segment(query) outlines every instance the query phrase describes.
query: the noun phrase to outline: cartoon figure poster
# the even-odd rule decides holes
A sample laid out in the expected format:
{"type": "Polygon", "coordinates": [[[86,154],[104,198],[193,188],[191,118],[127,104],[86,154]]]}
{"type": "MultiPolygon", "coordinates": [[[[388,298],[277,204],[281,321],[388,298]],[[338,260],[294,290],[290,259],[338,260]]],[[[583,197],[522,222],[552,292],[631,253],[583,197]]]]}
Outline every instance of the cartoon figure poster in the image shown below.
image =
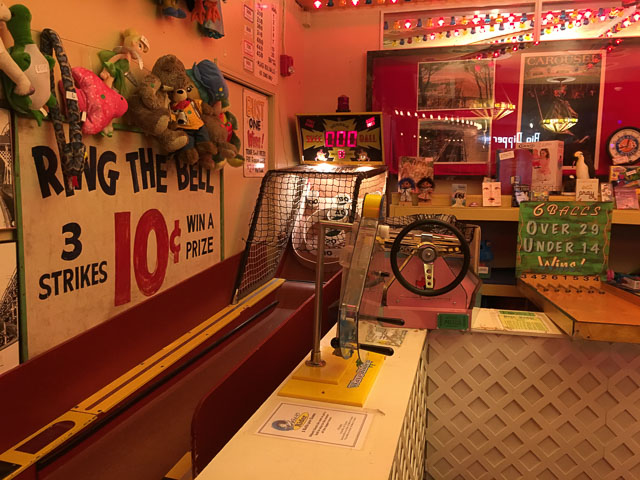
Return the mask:
{"type": "Polygon", "coordinates": [[[564,169],[573,169],[576,159],[575,152],[582,151],[585,159],[597,169],[600,139],[600,121],[602,113],[604,64],[606,59],[604,51],[575,51],[533,54],[522,54],[518,130],[524,138],[538,138],[538,141],[560,140],[564,142],[564,169]]]}

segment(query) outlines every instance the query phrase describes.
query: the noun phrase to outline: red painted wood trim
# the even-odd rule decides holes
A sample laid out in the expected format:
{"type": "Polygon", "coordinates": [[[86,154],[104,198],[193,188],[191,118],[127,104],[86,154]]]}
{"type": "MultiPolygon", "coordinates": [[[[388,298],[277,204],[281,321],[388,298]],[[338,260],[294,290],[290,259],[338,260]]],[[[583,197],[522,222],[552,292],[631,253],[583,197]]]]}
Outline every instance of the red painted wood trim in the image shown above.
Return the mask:
{"type": "Polygon", "coordinates": [[[0,451],[4,451],[19,442],[118,377],[227,305],[233,285],[227,280],[234,277],[239,261],[238,254],[133,307],[89,330],[41,354],[0,376],[0,423],[2,430],[0,437],[0,451]]]}
{"type": "MultiPolygon", "coordinates": [[[[230,370],[224,379],[212,387],[208,394],[203,397],[195,411],[192,423],[192,464],[194,477],[204,468],[279,385],[311,349],[314,305],[315,296],[311,296],[276,330],[241,364],[238,364],[235,370],[230,370]]],[[[338,274],[325,284],[323,296],[325,303],[323,311],[323,335],[333,324],[327,306],[339,299],[341,276],[338,274]]]]}

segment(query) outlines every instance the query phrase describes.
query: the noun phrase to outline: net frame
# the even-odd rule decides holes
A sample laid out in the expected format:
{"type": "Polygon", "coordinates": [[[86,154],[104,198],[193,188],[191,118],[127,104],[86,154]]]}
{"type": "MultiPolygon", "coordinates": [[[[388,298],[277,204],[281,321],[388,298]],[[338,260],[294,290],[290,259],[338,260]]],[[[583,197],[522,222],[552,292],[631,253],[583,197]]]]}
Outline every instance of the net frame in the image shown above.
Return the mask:
{"type": "MultiPolygon", "coordinates": [[[[360,216],[364,194],[377,192],[383,193],[386,185],[386,168],[339,166],[320,169],[314,166],[301,166],[268,171],[262,181],[257,201],[251,218],[249,231],[234,285],[231,303],[235,304],[241,299],[273,278],[279,266],[289,241],[291,241],[294,252],[303,265],[314,268],[317,251],[316,231],[319,219],[334,220],[352,223],[360,216]]],[[[339,252],[346,242],[338,233],[330,230],[326,233],[329,244],[325,243],[325,260],[338,262],[339,252]]]]}

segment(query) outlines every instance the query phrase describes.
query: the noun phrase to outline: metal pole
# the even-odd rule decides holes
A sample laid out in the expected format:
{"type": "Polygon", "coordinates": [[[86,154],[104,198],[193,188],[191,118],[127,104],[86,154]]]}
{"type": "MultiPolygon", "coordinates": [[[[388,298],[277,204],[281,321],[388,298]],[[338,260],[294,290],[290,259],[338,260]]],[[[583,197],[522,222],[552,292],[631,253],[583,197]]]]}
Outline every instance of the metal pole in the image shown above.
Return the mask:
{"type": "Polygon", "coordinates": [[[321,222],[319,222],[319,233],[317,241],[316,281],[315,292],[314,318],[313,337],[313,348],[310,359],[306,362],[306,366],[321,367],[327,363],[321,357],[320,345],[321,333],[323,299],[324,261],[325,225],[321,222]]]}
{"type": "Polygon", "coordinates": [[[310,359],[305,362],[307,366],[316,367],[321,367],[327,363],[321,359],[321,351],[320,346],[322,323],[323,295],[324,271],[324,253],[326,230],[327,227],[342,229],[347,229],[352,227],[352,223],[324,221],[318,222],[319,228],[319,232],[317,246],[315,299],[314,310],[313,343],[313,348],[311,354],[310,359]]]}

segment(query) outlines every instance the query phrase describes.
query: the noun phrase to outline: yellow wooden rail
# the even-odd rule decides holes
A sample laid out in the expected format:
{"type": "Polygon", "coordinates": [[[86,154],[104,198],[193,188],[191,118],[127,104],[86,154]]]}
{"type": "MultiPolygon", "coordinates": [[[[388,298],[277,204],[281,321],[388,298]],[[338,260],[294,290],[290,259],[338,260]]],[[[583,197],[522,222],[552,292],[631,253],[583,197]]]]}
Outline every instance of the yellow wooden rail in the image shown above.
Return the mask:
{"type": "Polygon", "coordinates": [[[16,465],[15,470],[0,480],[12,479],[92,423],[142,387],[154,379],[206,341],[236,318],[244,311],[252,307],[283,284],[284,279],[273,279],[243,299],[237,305],[229,305],[208,319],[130,370],[48,424],[0,455],[0,461],[16,465]]]}

